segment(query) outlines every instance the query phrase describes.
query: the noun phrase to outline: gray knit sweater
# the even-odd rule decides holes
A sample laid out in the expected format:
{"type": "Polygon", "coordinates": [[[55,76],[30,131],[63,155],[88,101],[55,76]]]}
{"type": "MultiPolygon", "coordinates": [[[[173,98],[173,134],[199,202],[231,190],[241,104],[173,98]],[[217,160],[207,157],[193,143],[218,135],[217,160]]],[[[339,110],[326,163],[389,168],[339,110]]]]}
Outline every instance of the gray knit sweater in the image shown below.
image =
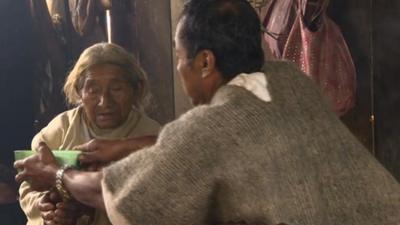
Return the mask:
{"type": "MultiPolygon", "coordinates": [[[[227,86],[220,88],[209,105],[199,106],[188,112],[177,120],[165,126],[156,144],[151,147],[132,154],[127,158],[112,165],[104,171],[103,187],[108,196],[105,200],[110,219],[122,217],[127,224],[148,225],[207,225],[221,222],[245,220],[249,223],[259,221],[272,225],[280,223],[291,225],[400,225],[400,185],[368,152],[328,108],[318,91],[309,79],[296,69],[285,63],[269,63],[265,69],[273,102],[263,102],[248,91],[239,87],[227,86]]],[[[113,224],[120,225],[122,220],[115,219],[113,224]]]]}

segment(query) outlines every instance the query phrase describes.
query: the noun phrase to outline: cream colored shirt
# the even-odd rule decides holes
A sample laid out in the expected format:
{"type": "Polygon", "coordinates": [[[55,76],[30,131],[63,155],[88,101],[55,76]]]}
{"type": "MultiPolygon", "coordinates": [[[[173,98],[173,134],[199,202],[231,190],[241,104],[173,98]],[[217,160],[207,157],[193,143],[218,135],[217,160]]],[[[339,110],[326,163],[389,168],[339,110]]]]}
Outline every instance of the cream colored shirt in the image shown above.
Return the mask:
{"type": "Polygon", "coordinates": [[[267,79],[265,74],[260,72],[259,72],[248,74],[244,73],[240,74],[230,81],[227,85],[239,86],[240,87],[244,88],[252,93],[257,97],[262,100],[266,102],[268,102],[272,101],[272,99],[268,90],[268,84],[267,79]]]}
{"type": "MultiPolygon", "coordinates": [[[[32,139],[32,149],[36,150],[40,142],[44,141],[48,145],[50,149],[57,150],[69,150],[74,148],[75,146],[83,144],[94,138],[111,139],[126,138],[157,134],[160,128],[159,124],[142,113],[132,110],[124,124],[117,128],[108,130],[98,128],[89,126],[86,121],[85,114],[82,107],[78,107],[62,113],[57,116],[32,139]]],[[[24,182],[20,188],[20,204],[28,219],[27,225],[43,225],[43,221],[37,208],[37,204],[45,193],[36,192],[31,190],[28,183],[24,182]]],[[[110,225],[105,212],[96,211],[93,225],[110,225]]],[[[81,222],[80,225],[87,225],[81,222]]]]}

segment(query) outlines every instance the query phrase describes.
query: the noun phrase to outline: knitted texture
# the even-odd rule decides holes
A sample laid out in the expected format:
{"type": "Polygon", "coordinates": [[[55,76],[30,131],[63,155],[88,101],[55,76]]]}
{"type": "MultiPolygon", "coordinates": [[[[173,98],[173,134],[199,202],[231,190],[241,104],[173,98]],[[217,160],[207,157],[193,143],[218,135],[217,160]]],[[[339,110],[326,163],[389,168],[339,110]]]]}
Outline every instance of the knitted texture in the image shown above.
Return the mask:
{"type": "Polygon", "coordinates": [[[105,169],[103,184],[104,191],[110,194],[111,198],[106,197],[105,202],[111,221],[115,224],[123,224],[112,219],[122,216],[127,224],[146,225],[205,225],[231,221],[261,222],[273,225],[280,223],[292,225],[398,225],[400,221],[400,188],[397,182],[368,152],[329,109],[318,90],[310,80],[292,66],[286,63],[270,62],[265,69],[272,98],[272,102],[265,103],[243,88],[232,86],[224,86],[220,88],[209,105],[198,106],[164,127],[155,145],[137,152],[105,169]]]}

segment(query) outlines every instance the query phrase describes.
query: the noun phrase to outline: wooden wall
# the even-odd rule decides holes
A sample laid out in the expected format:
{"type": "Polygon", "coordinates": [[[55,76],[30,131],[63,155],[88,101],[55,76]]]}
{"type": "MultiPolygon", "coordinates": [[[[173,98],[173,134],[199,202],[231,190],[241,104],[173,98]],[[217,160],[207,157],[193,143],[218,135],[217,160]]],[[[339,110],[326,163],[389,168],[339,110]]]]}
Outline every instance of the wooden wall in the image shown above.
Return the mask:
{"type": "Polygon", "coordinates": [[[340,27],[350,50],[356,68],[357,76],[357,94],[355,107],[341,119],[367,148],[373,153],[375,152],[374,135],[374,127],[370,117],[373,115],[372,89],[372,83],[373,76],[371,60],[372,48],[371,38],[372,38],[371,22],[372,22],[370,6],[369,1],[355,0],[336,0],[330,2],[329,13],[331,17],[340,27]]]}
{"type": "Polygon", "coordinates": [[[343,119],[350,128],[371,151],[384,166],[391,171],[397,179],[400,180],[400,120],[398,117],[400,110],[400,79],[398,75],[400,71],[400,63],[397,62],[400,55],[400,14],[398,13],[400,9],[400,2],[393,0],[376,1],[368,0],[336,0],[331,2],[331,12],[332,16],[342,29],[344,35],[347,40],[355,63],[357,68],[357,79],[358,85],[356,109],[343,119]],[[369,115],[374,115],[373,123],[368,123],[369,115]]]}
{"type": "Polygon", "coordinates": [[[400,88],[400,65],[399,61],[400,57],[400,2],[397,0],[382,0],[373,2],[373,41],[373,67],[375,75],[374,83],[375,85],[375,96],[374,96],[376,116],[376,148],[377,146],[376,156],[397,178],[400,182],[400,88]]]}
{"type": "Polygon", "coordinates": [[[171,22],[170,1],[150,0],[131,0],[134,13],[131,23],[134,33],[132,41],[133,48],[137,55],[142,66],[148,74],[152,97],[146,109],[150,116],[163,124],[172,120],[175,118],[174,101],[173,69],[172,56],[171,22]]]}

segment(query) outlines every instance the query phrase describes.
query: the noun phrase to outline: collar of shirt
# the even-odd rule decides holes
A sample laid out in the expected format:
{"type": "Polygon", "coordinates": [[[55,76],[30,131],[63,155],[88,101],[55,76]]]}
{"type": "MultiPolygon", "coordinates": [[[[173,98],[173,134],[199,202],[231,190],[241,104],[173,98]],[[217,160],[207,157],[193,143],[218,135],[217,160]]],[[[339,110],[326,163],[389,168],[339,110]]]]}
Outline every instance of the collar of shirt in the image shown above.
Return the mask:
{"type": "Polygon", "coordinates": [[[265,74],[260,72],[259,72],[248,74],[244,73],[240,74],[230,81],[227,85],[239,86],[240,87],[244,88],[252,93],[257,97],[262,100],[266,102],[268,102],[272,101],[270,94],[267,88],[267,79],[265,74]]]}

